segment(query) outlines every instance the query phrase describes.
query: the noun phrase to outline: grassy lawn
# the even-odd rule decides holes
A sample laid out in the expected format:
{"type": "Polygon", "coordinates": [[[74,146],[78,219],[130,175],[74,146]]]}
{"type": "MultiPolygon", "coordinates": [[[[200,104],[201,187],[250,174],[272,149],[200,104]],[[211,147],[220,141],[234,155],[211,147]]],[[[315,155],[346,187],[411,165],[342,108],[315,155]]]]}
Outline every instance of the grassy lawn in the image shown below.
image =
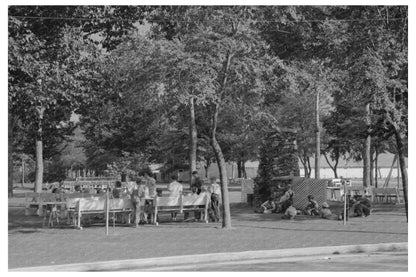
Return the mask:
{"type": "MultiPolygon", "coordinates": [[[[182,222],[182,216],[178,216],[179,222],[171,222],[169,214],[161,215],[160,226],[144,225],[136,229],[131,225],[116,225],[115,229],[111,228],[109,236],[105,236],[105,228],[102,222],[96,222],[82,230],[77,230],[65,224],[57,228],[42,228],[42,218],[35,216],[24,216],[24,208],[10,207],[8,215],[9,225],[8,239],[9,247],[9,268],[33,266],[114,260],[211,253],[311,247],[334,245],[339,245],[396,242],[407,242],[408,230],[403,205],[375,205],[372,216],[365,218],[351,218],[344,227],[341,221],[320,219],[316,217],[300,216],[293,221],[281,219],[281,214],[255,214],[252,208],[244,204],[233,204],[231,208],[233,229],[229,230],[222,229],[220,223],[182,222]]],[[[340,208],[342,204],[335,202],[331,204],[335,210],[340,208]]]]}

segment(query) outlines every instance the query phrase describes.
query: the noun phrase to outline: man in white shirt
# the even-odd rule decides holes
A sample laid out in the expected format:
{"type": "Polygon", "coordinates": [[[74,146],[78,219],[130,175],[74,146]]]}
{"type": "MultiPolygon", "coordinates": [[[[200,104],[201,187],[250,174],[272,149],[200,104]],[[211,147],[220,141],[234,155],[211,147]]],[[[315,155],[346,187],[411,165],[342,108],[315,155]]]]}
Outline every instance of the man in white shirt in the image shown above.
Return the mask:
{"type": "MultiPolygon", "coordinates": [[[[177,175],[173,175],[171,176],[172,182],[168,184],[169,196],[172,197],[178,197],[182,194],[183,190],[183,188],[182,184],[177,181],[178,180],[178,176],[177,175]]],[[[176,221],[177,212],[173,212],[171,214],[173,222],[174,221],[176,221]]]]}

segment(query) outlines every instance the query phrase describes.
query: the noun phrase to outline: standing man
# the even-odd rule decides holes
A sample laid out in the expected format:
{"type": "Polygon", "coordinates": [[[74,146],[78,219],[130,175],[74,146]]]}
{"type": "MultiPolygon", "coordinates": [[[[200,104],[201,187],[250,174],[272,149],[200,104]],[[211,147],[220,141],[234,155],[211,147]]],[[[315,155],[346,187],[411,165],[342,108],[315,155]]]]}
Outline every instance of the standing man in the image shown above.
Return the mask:
{"type": "Polygon", "coordinates": [[[143,171],[141,175],[143,176],[141,180],[141,182],[148,190],[148,198],[151,198],[145,200],[144,207],[145,212],[147,215],[148,219],[148,223],[154,222],[153,221],[153,200],[156,195],[156,181],[154,178],[150,177],[151,173],[150,169],[143,171]],[[149,217],[150,215],[150,219],[149,221],[149,217]]]}
{"type": "Polygon", "coordinates": [[[217,178],[215,177],[210,177],[211,185],[209,188],[209,190],[211,194],[211,210],[212,208],[214,218],[213,218],[215,222],[219,222],[220,218],[220,214],[219,205],[221,193],[221,189],[218,183],[217,182],[217,178]]]}
{"type": "MultiPolygon", "coordinates": [[[[177,181],[178,180],[178,176],[177,175],[173,175],[171,176],[172,182],[168,184],[169,196],[172,197],[178,197],[182,194],[183,190],[183,188],[182,184],[177,181]]],[[[173,221],[176,221],[177,212],[172,212],[171,215],[173,221]]]]}
{"type": "Polygon", "coordinates": [[[143,176],[142,181],[143,184],[147,187],[148,187],[149,191],[149,197],[152,198],[156,196],[156,180],[150,176],[151,173],[147,171],[144,171],[142,175],[143,176]]]}

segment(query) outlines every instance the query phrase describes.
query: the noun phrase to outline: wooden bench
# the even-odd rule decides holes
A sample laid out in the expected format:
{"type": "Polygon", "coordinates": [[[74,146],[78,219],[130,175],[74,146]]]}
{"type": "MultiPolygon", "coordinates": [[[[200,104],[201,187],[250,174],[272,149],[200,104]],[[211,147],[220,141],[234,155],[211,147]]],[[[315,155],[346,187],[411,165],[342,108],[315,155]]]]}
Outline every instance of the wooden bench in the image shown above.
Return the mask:
{"type": "Polygon", "coordinates": [[[396,188],[373,188],[372,197],[373,195],[373,200],[378,201],[376,202],[381,202],[385,201],[386,203],[391,202],[392,202],[392,198],[395,198],[398,203],[400,203],[400,199],[399,190],[396,188]]]}
{"type": "Polygon", "coordinates": [[[177,197],[155,197],[153,208],[154,210],[154,221],[155,225],[158,225],[158,214],[164,212],[175,212],[182,213],[185,211],[201,211],[204,215],[204,221],[208,224],[208,209],[210,201],[210,195],[207,193],[202,193],[198,195],[186,195],[188,196],[181,195],[177,197]]]}
{"type": "Polygon", "coordinates": [[[373,188],[372,195],[372,201],[375,202],[382,202],[384,200],[385,196],[385,188],[373,188]]]}
{"type": "MultiPolygon", "coordinates": [[[[83,215],[102,214],[106,214],[106,201],[105,197],[95,197],[93,198],[81,198],[76,202],[75,213],[77,215],[76,226],[81,229],[81,221],[83,215]]],[[[116,199],[109,199],[109,213],[113,215],[113,225],[115,220],[115,213],[126,213],[129,215],[134,211],[134,207],[133,203],[131,199],[123,198],[118,198],[116,199]]],[[[130,215],[128,218],[130,223],[130,215]]],[[[67,200],[70,201],[75,201],[73,200],[67,200]]]]}
{"type": "Polygon", "coordinates": [[[365,190],[364,186],[347,186],[346,189],[346,194],[351,197],[357,195],[364,196],[366,194],[366,190],[365,190]]]}
{"type": "Polygon", "coordinates": [[[385,188],[385,194],[386,202],[391,202],[392,198],[395,198],[398,203],[400,203],[400,199],[399,192],[398,188],[385,188]]]}

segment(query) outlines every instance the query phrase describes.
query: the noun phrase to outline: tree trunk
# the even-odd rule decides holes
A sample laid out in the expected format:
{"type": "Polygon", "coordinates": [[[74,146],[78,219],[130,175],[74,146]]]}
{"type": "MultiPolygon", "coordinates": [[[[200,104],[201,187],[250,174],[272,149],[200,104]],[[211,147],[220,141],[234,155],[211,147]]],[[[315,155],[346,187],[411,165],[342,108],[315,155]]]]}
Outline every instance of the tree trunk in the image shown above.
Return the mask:
{"type": "Polygon", "coordinates": [[[222,201],[222,213],[223,217],[222,226],[224,228],[231,228],[231,223],[230,208],[228,190],[228,184],[225,160],[220,146],[217,141],[215,135],[211,139],[211,145],[215,155],[219,171],[221,185],[222,201]]]}
{"type": "Polygon", "coordinates": [[[375,167],[374,165],[375,169],[375,187],[378,188],[378,154],[379,156],[378,151],[376,147],[375,152],[375,167]]]}
{"type": "Polygon", "coordinates": [[[43,177],[44,166],[43,165],[43,144],[42,140],[38,138],[36,141],[36,171],[35,184],[35,192],[40,192],[42,191],[43,177]]]}
{"type": "Polygon", "coordinates": [[[366,117],[367,131],[367,135],[364,143],[363,164],[363,181],[364,187],[366,187],[371,186],[370,181],[370,175],[371,151],[370,153],[371,147],[371,137],[368,131],[370,127],[370,103],[368,103],[365,108],[366,108],[366,117]]]}
{"type": "Polygon", "coordinates": [[[206,160],[205,171],[205,175],[207,179],[208,177],[208,171],[211,164],[211,159],[204,159],[206,160]]]}
{"type": "Polygon", "coordinates": [[[315,179],[320,179],[320,128],[319,109],[319,92],[316,93],[315,113],[315,121],[316,127],[315,125],[316,131],[316,137],[315,166],[315,179]]]}
{"type": "Polygon", "coordinates": [[[399,130],[395,129],[395,134],[398,153],[402,178],[403,195],[405,204],[406,215],[407,223],[408,221],[408,198],[407,194],[408,180],[406,165],[405,160],[405,150],[404,148],[402,135],[401,135],[399,130]]]}
{"type": "Polygon", "coordinates": [[[304,168],[304,174],[305,178],[308,178],[308,170],[306,162],[302,162],[302,164],[304,168]]]}
{"type": "Polygon", "coordinates": [[[370,186],[374,186],[374,158],[373,160],[374,155],[374,151],[370,151],[370,186]]]}
{"type": "Polygon", "coordinates": [[[307,178],[310,178],[311,174],[311,170],[310,157],[308,157],[306,158],[307,162],[308,171],[307,178]]]}
{"type": "Polygon", "coordinates": [[[236,177],[241,178],[242,176],[242,172],[241,165],[240,161],[237,161],[237,174],[238,176],[236,177]]]}
{"type": "MultiPolygon", "coordinates": [[[[197,145],[197,131],[195,119],[195,111],[194,98],[190,97],[189,101],[190,113],[190,118],[189,133],[190,137],[189,146],[189,164],[190,184],[191,186],[192,178],[192,172],[197,170],[196,169],[196,165],[197,145]]],[[[207,175],[207,170],[206,173],[207,175]]]]}
{"type": "Polygon", "coordinates": [[[39,118],[38,127],[36,138],[36,167],[35,188],[35,192],[42,192],[43,176],[44,167],[43,162],[43,151],[42,130],[42,125],[44,110],[46,110],[42,107],[38,109],[38,114],[39,118]]]}
{"type": "Polygon", "coordinates": [[[212,118],[212,130],[210,142],[215,155],[219,171],[221,185],[222,201],[222,207],[223,215],[222,228],[231,228],[231,220],[229,199],[228,190],[228,184],[225,160],[220,146],[216,138],[216,133],[217,123],[219,108],[218,102],[215,106],[212,118]]]}
{"type": "Polygon", "coordinates": [[[22,180],[21,178],[22,187],[24,187],[25,177],[25,161],[23,157],[22,158],[22,180]]]}
{"type": "Polygon", "coordinates": [[[325,152],[324,155],[323,153],[325,159],[327,163],[333,171],[334,173],[334,178],[338,178],[337,171],[337,167],[339,159],[339,155],[337,153],[335,163],[333,166],[330,162],[325,152]]]}
{"type": "Polygon", "coordinates": [[[228,190],[228,184],[226,168],[225,160],[220,146],[216,138],[216,132],[218,119],[218,115],[223,93],[224,93],[227,82],[228,76],[229,67],[231,62],[231,55],[228,51],[225,59],[222,74],[221,86],[218,92],[219,98],[218,102],[214,104],[211,116],[211,136],[210,143],[213,149],[216,159],[219,171],[220,177],[222,197],[222,206],[223,216],[222,227],[227,229],[231,229],[231,220],[229,199],[228,190]]]}
{"type": "Polygon", "coordinates": [[[302,151],[298,151],[298,155],[299,159],[301,162],[304,168],[304,177],[307,178],[307,167],[306,160],[306,156],[307,155],[303,156],[303,152],[302,151]]]}
{"type": "Polygon", "coordinates": [[[11,115],[9,113],[8,128],[8,197],[13,197],[13,160],[12,156],[13,150],[13,120],[11,115]]]}
{"type": "Polygon", "coordinates": [[[247,178],[247,176],[245,168],[245,162],[243,160],[239,160],[237,163],[238,169],[238,178],[247,178]]]}

